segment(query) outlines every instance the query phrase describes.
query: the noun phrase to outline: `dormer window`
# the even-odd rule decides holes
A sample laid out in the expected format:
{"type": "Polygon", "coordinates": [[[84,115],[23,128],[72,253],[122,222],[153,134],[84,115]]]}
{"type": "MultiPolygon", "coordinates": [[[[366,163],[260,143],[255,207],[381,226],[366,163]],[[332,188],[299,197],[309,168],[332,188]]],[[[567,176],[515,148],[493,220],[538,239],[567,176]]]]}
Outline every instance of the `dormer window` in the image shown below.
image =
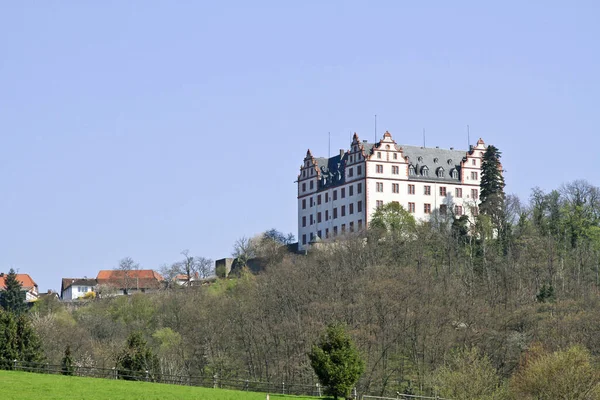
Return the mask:
{"type": "Polygon", "coordinates": [[[449,164],[447,165],[452,165],[453,164],[453,160],[452,159],[448,159],[447,163],[449,164]]]}
{"type": "Polygon", "coordinates": [[[424,176],[429,176],[429,168],[427,166],[423,166],[421,169],[421,175],[424,176]]]}
{"type": "Polygon", "coordinates": [[[412,164],[410,165],[409,166],[409,175],[411,176],[415,176],[416,174],[415,168],[412,164]]]}
{"type": "Polygon", "coordinates": [[[441,167],[437,169],[436,173],[437,177],[442,178],[444,177],[444,172],[445,172],[443,168],[441,167]]]}
{"type": "Polygon", "coordinates": [[[450,172],[450,176],[454,179],[458,179],[458,171],[456,169],[452,169],[450,172]]]}

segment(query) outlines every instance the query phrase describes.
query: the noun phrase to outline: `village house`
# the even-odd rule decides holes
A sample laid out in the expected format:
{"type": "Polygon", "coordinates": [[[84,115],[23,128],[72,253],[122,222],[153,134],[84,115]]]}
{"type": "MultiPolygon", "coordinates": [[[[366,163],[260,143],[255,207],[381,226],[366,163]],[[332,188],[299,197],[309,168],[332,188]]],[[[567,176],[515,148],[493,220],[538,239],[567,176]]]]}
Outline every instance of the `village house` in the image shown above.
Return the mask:
{"type": "MultiPolygon", "coordinates": [[[[32,279],[29,274],[16,274],[16,278],[20,283],[24,301],[28,302],[32,302],[38,299],[38,286],[32,279]]],[[[7,273],[0,273],[0,292],[5,290],[6,286],[5,282],[7,273]]]]}

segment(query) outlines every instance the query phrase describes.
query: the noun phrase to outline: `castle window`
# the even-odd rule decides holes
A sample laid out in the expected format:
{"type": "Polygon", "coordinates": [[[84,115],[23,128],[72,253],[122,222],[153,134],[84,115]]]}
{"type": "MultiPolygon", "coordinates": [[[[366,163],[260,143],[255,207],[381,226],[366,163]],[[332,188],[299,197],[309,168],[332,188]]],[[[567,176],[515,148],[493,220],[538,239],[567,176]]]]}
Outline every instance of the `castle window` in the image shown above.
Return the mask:
{"type": "Polygon", "coordinates": [[[344,233],[345,233],[346,229],[346,224],[342,224],[341,227],[341,232],[344,233]]]}
{"type": "Polygon", "coordinates": [[[349,225],[350,232],[354,232],[354,222],[350,222],[349,225]]]}
{"type": "Polygon", "coordinates": [[[362,212],[362,201],[358,201],[357,204],[357,212],[360,212],[358,213],[362,212]]]}
{"type": "Polygon", "coordinates": [[[311,180],[309,186],[310,186],[310,190],[313,190],[314,186],[314,182],[315,181],[311,180]]]}
{"type": "Polygon", "coordinates": [[[431,195],[431,186],[427,185],[425,185],[424,188],[424,195],[431,195]]]}
{"type": "Polygon", "coordinates": [[[337,190],[334,190],[333,193],[333,201],[336,201],[337,199],[337,190]]]}
{"type": "Polygon", "coordinates": [[[476,159],[472,159],[472,165],[475,165],[473,166],[477,165],[477,163],[476,159]]]}
{"type": "Polygon", "coordinates": [[[392,174],[396,174],[395,175],[399,174],[399,166],[392,166],[392,174]]]}
{"type": "Polygon", "coordinates": [[[396,160],[397,160],[397,153],[393,153],[393,159],[396,160]]]}
{"type": "Polygon", "coordinates": [[[314,238],[314,234],[312,231],[310,234],[310,241],[312,242],[314,238]]]}
{"type": "Polygon", "coordinates": [[[348,177],[353,177],[353,168],[349,168],[348,173],[348,177]]]}
{"type": "Polygon", "coordinates": [[[431,212],[431,204],[427,203],[425,203],[424,206],[424,213],[426,214],[430,214],[431,212]]]}
{"type": "Polygon", "coordinates": [[[393,183],[392,186],[392,192],[395,193],[399,193],[399,184],[395,183],[393,183]]]}
{"type": "Polygon", "coordinates": [[[414,195],[415,193],[415,185],[413,184],[409,184],[408,187],[408,194],[414,195]]]}
{"type": "Polygon", "coordinates": [[[478,178],[478,173],[474,171],[472,171],[471,174],[471,179],[473,180],[477,180],[478,178]]]}
{"type": "Polygon", "coordinates": [[[386,145],[386,150],[389,150],[390,149],[390,145],[386,145]]]}
{"type": "Polygon", "coordinates": [[[443,204],[444,205],[440,205],[440,209],[439,210],[441,215],[446,215],[447,213],[447,205],[443,204]]]}
{"type": "Polygon", "coordinates": [[[321,205],[321,196],[320,193],[317,197],[317,205],[321,205]]]}
{"type": "Polygon", "coordinates": [[[327,191],[325,194],[325,203],[328,203],[329,201],[329,194],[327,191]]]}
{"type": "Polygon", "coordinates": [[[376,185],[376,191],[379,192],[383,192],[383,183],[381,182],[377,182],[376,185]]]}
{"type": "Polygon", "coordinates": [[[357,174],[358,176],[362,175],[362,166],[358,165],[360,166],[357,166],[357,174]]]}
{"type": "Polygon", "coordinates": [[[383,173],[383,165],[379,164],[377,164],[376,167],[376,172],[379,173],[383,173]]]}
{"type": "Polygon", "coordinates": [[[463,214],[463,210],[462,206],[456,205],[455,208],[455,215],[460,216],[464,215],[463,214]]]}
{"type": "Polygon", "coordinates": [[[317,235],[320,239],[321,238],[322,232],[320,229],[317,233],[317,235]]]}
{"type": "Polygon", "coordinates": [[[314,204],[313,199],[311,196],[309,200],[310,206],[311,207],[313,207],[314,204]]]}
{"type": "Polygon", "coordinates": [[[381,152],[377,152],[377,158],[379,159],[383,158],[381,156],[381,152]]]}
{"type": "Polygon", "coordinates": [[[362,230],[362,219],[357,221],[359,231],[361,228],[362,230]]]}
{"type": "Polygon", "coordinates": [[[446,188],[445,186],[441,186],[440,188],[439,186],[439,190],[440,196],[446,196],[446,188]]]}
{"type": "Polygon", "coordinates": [[[476,206],[472,206],[474,207],[471,207],[471,214],[474,216],[478,216],[478,208],[476,206]]]}
{"type": "Polygon", "coordinates": [[[354,190],[353,191],[354,186],[352,185],[350,185],[349,188],[349,196],[353,196],[354,192],[353,194],[354,190]]]}
{"type": "Polygon", "coordinates": [[[306,209],[306,199],[302,199],[302,209],[306,209]]]}
{"type": "Polygon", "coordinates": [[[303,216],[302,219],[302,227],[306,227],[306,216],[303,216]]]}
{"type": "Polygon", "coordinates": [[[302,239],[302,244],[305,245],[306,245],[306,234],[303,234],[302,239]]]}
{"type": "Polygon", "coordinates": [[[360,194],[362,193],[362,183],[358,183],[357,186],[357,193],[360,194]]]}
{"type": "Polygon", "coordinates": [[[383,201],[381,200],[377,200],[376,203],[376,207],[379,208],[383,207],[383,201]]]}
{"type": "Polygon", "coordinates": [[[306,170],[303,170],[302,175],[304,177],[306,177],[306,170]]]}
{"type": "Polygon", "coordinates": [[[322,216],[321,212],[318,212],[317,215],[317,223],[321,223],[322,221],[322,216]]]}
{"type": "Polygon", "coordinates": [[[313,225],[314,221],[313,215],[312,214],[308,217],[310,217],[310,225],[313,225]]]}
{"type": "Polygon", "coordinates": [[[462,198],[462,188],[456,188],[455,191],[455,197],[460,198],[462,198]]]}
{"type": "Polygon", "coordinates": [[[345,188],[341,188],[341,197],[342,199],[346,197],[345,194],[345,188]]]}
{"type": "Polygon", "coordinates": [[[351,203],[349,205],[349,213],[350,215],[354,214],[354,205],[355,204],[351,203]]]}
{"type": "Polygon", "coordinates": [[[415,208],[415,203],[413,202],[409,202],[408,205],[408,211],[411,213],[415,213],[416,207],[415,208]]]}
{"type": "Polygon", "coordinates": [[[329,238],[329,228],[326,228],[325,231],[325,237],[328,238],[329,238]]]}
{"type": "Polygon", "coordinates": [[[478,190],[476,189],[472,189],[471,192],[471,198],[474,199],[478,199],[478,190]]]}
{"type": "Polygon", "coordinates": [[[333,208],[333,219],[337,219],[338,215],[337,216],[338,212],[337,214],[337,208],[333,208]]]}
{"type": "Polygon", "coordinates": [[[303,183],[302,186],[302,192],[305,192],[306,190],[306,183],[303,183]]]}
{"type": "Polygon", "coordinates": [[[325,220],[328,221],[329,219],[329,210],[325,210],[325,220]]]}
{"type": "Polygon", "coordinates": [[[335,238],[338,234],[338,228],[339,227],[335,226],[333,228],[333,235],[335,238]]]}

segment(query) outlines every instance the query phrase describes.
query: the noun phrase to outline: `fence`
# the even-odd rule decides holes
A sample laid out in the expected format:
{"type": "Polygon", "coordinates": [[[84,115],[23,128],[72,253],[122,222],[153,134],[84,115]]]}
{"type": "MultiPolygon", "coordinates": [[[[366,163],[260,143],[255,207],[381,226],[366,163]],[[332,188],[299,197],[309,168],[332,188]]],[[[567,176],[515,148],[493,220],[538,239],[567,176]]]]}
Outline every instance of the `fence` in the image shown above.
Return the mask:
{"type": "MultiPolygon", "coordinates": [[[[147,371],[129,371],[115,368],[81,367],[73,366],[69,374],[75,376],[111,379],[123,379],[181,385],[228,389],[276,394],[310,396],[321,396],[324,388],[318,384],[314,385],[294,384],[255,381],[239,379],[223,379],[217,376],[190,376],[159,374],[155,375],[147,371]]],[[[0,359],[0,369],[6,369],[48,374],[62,374],[66,373],[61,365],[42,363],[22,362],[18,360],[6,360],[0,359]]],[[[355,398],[357,398],[355,389],[355,398]]]]}
{"type": "Polygon", "coordinates": [[[384,397],[364,395],[361,398],[361,400],[367,400],[371,399],[376,400],[414,400],[412,399],[419,400],[417,399],[426,400],[451,400],[436,396],[433,397],[429,396],[412,395],[406,394],[397,393],[397,397],[393,398],[388,397],[384,397]]]}
{"type": "MultiPolygon", "coordinates": [[[[161,374],[155,375],[147,371],[130,371],[114,368],[82,367],[73,366],[69,374],[74,376],[113,379],[121,379],[190,386],[195,386],[277,394],[322,397],[325,388],[318,383],[314,385],[294,384],[254,381],[239,379],[223,379],[217,376],[190,376],[161,374]]],[[[6,369],[48,374],[64,374],[63,366],[59,365],[44,363],[23,362],[16,360],[10,360],[0,359],[0,369],[6,369]]],[[[355,387],[352,394],[354,399],[369,400],[451,400],[446,398],[403,394],[397,393],[396,398],[365,395],[359,396],[355,387]]]]}

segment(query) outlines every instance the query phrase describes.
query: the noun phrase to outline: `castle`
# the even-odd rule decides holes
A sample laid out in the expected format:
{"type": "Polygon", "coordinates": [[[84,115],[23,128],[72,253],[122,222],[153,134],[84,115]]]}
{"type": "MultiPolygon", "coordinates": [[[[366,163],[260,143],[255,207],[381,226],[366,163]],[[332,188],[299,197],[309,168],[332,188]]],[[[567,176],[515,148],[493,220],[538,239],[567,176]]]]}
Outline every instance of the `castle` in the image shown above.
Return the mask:
{"type": "Polygon", "coordinates": [[[390,202],[398,202],[418,220],[427,220],[432,213],[477,216],[482,157],[487,147],[481,138],[469,151],[401,145],[396,144],[389,132],[385,132],[382,139],[376,143],[361,142],[355,133],[349,150],[328,158],[314,157],[308,149],[298,176],[298,250],[304,250],[315,240],[332,238],[366,228],[376,208],[390,202]]]}

